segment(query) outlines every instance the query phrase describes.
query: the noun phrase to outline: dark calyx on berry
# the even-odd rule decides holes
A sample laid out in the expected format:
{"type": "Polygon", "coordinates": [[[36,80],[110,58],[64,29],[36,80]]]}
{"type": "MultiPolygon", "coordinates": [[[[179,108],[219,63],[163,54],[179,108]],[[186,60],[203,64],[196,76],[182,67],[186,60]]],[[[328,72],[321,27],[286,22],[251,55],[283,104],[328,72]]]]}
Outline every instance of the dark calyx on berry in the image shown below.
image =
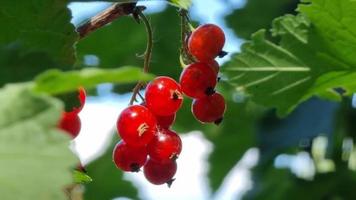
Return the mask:
{"type": "Polygon", "coordinates": [[[224,51],[221,51],[218,55],[219,58],[222,58],[226,56],[227,54],[228,56],[228,52],[224,51]]]}
{"type": "Polygon", "coordinates": [[[208,87],[205,92],[206,95],[209,96],[215,93],[216,92],[214,88],[210,87],[208,87]]]}
{"type": "Polygon", "coordinates": [[[216,125],[220,125],[222,123],[223,119],[223,117],[220,118],[214,121],[215,126],[216,125]]]}
{"type": "Polygon", "coordinates": [[[133,163],[130,165],[131,171],[132,172],[139,172],[140,171],[140,167],[142,167],[137,163],[133,163]]]}

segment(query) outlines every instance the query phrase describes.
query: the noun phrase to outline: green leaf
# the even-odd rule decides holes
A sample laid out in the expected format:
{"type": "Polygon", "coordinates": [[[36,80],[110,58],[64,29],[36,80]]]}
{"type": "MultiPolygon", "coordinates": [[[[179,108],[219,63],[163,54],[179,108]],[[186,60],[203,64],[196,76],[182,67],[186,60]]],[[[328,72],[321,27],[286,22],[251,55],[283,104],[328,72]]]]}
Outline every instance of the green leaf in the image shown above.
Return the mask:
{"type": "Polygon", "coordinates": [[[0,22],[1,26],[0,39],[0,72],[1,76],[0,81],[0,86],[8,82],[14,82],[27,81],[31,79],[40,72],[50,67],[55,67],[63,69],[67,69],[72,66],[75,60],[74,44],[77,39],[77,35],[72,24],[70,23],[71,17],[70,12],[67,7],[67,2],[62,0],[30,0],[21,2],[11,1],[0,1],[0,22]]]}
{"type": "Polygon", "coordinates": [[[170,3],[178,7],[188,10],[192,3],[192,1],[190,0],[168,0],[170,3]]]}
{"type": "Polygon", "coordinates": [[[92,182],[92,178],[85,173],[78,170],[74,170],[73,173],[73,178],[75,183],[80,183],[84,184],[92,182]]]}
{"type": "Polygon", "coordinates": [[[70,168],[77,162],[74,155],[69,149],[69,142],[70,138],[64,133],[57,130],[56,125],[59,119],[62,108],[62,104],[58,101],[50,97],[34,95],[29,89],[27,85],[8,85],[0,90],[0,111],[2,114],[0,116],[0,190],[1,198],[10,200],[14,199],[66,199],[65,194],[63,190],[67,185],[72,183],[72,177],[70,168]]]}
{"type": "Polygon", "coordinates": [[[308,181],[294,177],[288,170],[275,169],[272,165],[257,173],[255,186],[244,199],[262,200],[267,199],[290,199],[295,200],[304,199],[308,200],[323,199],[356,199],[356,194],[352,188],[356,180],[356,174],[352,171],[345,169],[341,169],[335,172],[326,174],[317,174],[313,181],[308,181]]]}
{"type": "Polygon", "coordinates": [[[243,45],[241,53],[236,54],[233,58],[224,68],[225,75],[229,77],[230,83],[234,85],[236,89],[250,94],[253,101],[269,107],[276,107],[279,115],[285,115],[292,111],[298,104],[315,95],[334,100],[339,100],[340,96],[333,89],[341,87],[346,91],[344,95],[348,95],[356,91],[355,85],[350,81],[356,68],[356,58],[350,53],[356,51],[356,36],[352,34],[354,30],[354,26],[346,27],[343,21],[334,19],[334,12],[347,21],[356,20],[356,16],[348,10],[352,8],[356,10],[356,2],[349,0],[339,0],[341,7],[337,7],[338,4],[330,3],[323,3],[323,1],[316,1],[311,4],[301,5],[299,9],[302,13],[296,16],[288,15],[274,20],[273,27],[271,32],[274,37],[280,38],[280,42],[276,44],[265,39],[263,30],[256,33],[252,36],[252,40],[243,45]]]}
{"type": "Polygon", "coordinates": [[[123,67],[115,69],[108,69],[88,68],[78,71],[73,71],[63,72],[59,70],[50,70],[38,76],[35,81],[35,90],[40,92],[44,92],[50,94],[57,94],[66,92],[71,91],[75,91],[79,86],[88,87],[86,88],[94,87],[101,83],[131,83],[139,80],[146,81],[153,79],[153,75],[144,73],[143,74],[142,69],[133,67],[125,66],[127,67],[123,67]]]}
{"type": "MultiPolygon", "coordinates": [[[[93,178],[93,182],[87,185],[85,191],[84,195],[86,200],[96,200],[101,199],[106,200],[113,199],[117,197],[127,197],[133,199],[137,199],[137,191],[135,187],[130,182],[123,180],[123,172],[116,167],[112,160],[112,151],[115,145],[111,145],[104,154],[93,162],[89,164],[86,168],[88,175],[93,178]]],[[[114,140],[118,140],[116,136],[114,140]]]]}
{"type": "Polygon", "coordinates": [[[226,17],[227,22],[229,26],[233,28],[236,34],[240,37],[246,39],[250,38],[250,35],[260,29],[265,28],[267,29],[270,28],[271,22],[273,19],[287,13],[293,14],[299,0],[271,0],[267,1],[261,0],[247,0],[246,4],[243,8],[235,10],[235,11],[226,17]]]}

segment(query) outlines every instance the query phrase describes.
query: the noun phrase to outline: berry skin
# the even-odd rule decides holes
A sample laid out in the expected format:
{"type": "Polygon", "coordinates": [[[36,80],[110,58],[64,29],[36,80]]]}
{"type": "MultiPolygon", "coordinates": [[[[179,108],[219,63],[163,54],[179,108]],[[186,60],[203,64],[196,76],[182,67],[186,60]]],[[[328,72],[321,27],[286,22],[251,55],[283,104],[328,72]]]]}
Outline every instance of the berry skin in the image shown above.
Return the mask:
{"type": "Polygon", "coordinates": [[[62,112],[61,118],[58,125],[58,128],[67,132],[73,138],[74,138],[79,134],[81,127],[81,121],[78,115],[74,113],[70,112],[62,112]]]}
{"type": "Polygon", "coordinates": [[[147,152],[145,147],[135,147],[127,145],[124,141],[120,140],[116,145],[113,151],[113,160],[116,166],[122,170],[124,171],[133,172],[138,172],[140,168],[144,165],[147,159],[147,152]]]}
{"type": "Polygon", "coordinates": [[[221,52],[225,42],[225,36],[223,31],[217,26],[213,24],[206,24],[200,26],[195,30],[192,33],[189,39],[188,44],[188,48],[190,52],[194,57],[200,61],[207,61],[212,60],[221,52]]]}
{"type": "Polygon", "coordinates": [[[84,88],[83,87],[79,87],[78,90],[78,98],[80,105],[79,103],[79,107],[73,107],[71,111],[70,112],[74,114],[78,114],[83,108],[86,100],[86,92],[84,88]]]}
{"type": "Polygon", "coordinates": [[[182,142],[178,134],[170,130],[166,129],[161,129],[155,136],[147,146],[147,150],[149,155],[151,159],[156,161],[157,162],[169,162],[174,161],[178,157],[181,152],[182,148],[182,142]]]}
{"type": "Polygon", "coordinates": [[[192,98],[202,98],[213,93],[214,93],[214,89],[217,83],[217,76],[216,74],[210,66],[205,63],[197,62],[199,63],[194,63],[187,66],[183,71],[180,77],[180,82],[183,93],[192,98]]]}
{"type": "Polygon", "coordinates": [[[217,93],[215,93],[210,96],[207,96],[203,98],[199,99],[195,99],[192,104],[192,112],[196,119],[203,123],[209,123],[213,122],[217,124],[221,123],[225,111],[225,107],[226,107],[224,98],[221,94],[217,93]]]}
{"type": "Polygon", "coordinates": [[[148,159],[147,163],[145,164],[143,169],[145,178],[151,183],[156,185],[160,185],[166,183],[167,183],[170,188],[170,186],[174,180],[173,177],[175,174],[177,170],[177,166],[175,161],[173,161],[165,163],[158,163],[151,159],[148,159]]]}
{"type": "Polygon", "coordinates": [[[145,96],[146,103],[146,107],[150,110],[156,115],[161,116],[168,116],[173,114],[177,112],[180,107],[181,107],[183,98],[181,88],[179,84],[173,79],[165,76],[161,76],[156,78],[151,82],[147,85],[145,96]]]}
{"type": "Polygon", "coordinates": [[[176,114],[171,114],[173,115],[165,116],[156,116],[157,124],[159,127],[160,128],[165,129],[169,129],[174,122],[176,117],[176,114]]]}
{"type": "Polygon", "coordinates": [[[219,64],[214,60],[209,61],[205,62],[211,67],[216,74],[218,74],[219,70],[219,64]]]}
{"type": "Polygon", "coordinates": [[[120,136],[128,145],[133,146],[143,146],[149,143],[152,138],[153,138],[157,128],[157,123],[154,115],[146,107],[139,105],[132,105],[123,110],[120,115],[117,121],[117,129],[120,136]]]}

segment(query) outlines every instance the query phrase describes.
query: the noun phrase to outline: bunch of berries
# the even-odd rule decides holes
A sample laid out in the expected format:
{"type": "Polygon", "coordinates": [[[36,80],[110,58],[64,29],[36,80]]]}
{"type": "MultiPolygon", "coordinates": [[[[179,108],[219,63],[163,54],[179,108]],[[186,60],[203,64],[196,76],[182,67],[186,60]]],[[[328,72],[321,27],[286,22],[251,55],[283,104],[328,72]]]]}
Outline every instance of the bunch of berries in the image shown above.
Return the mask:
{"type": "Polygon", "coordinates": [[[180,85],[170,77],[162,76],[156,78],[146,86],[145,101],[142,105],[131,105],[122,111],[117,121],[117,130],[122,140],[118,142],[113,151],[113,159],[117,167],[124,171],[137,172],[143,166],[144,175],[149,182],[159,185],[164,183],[171,184],[177,169],[176,161],[182,149],[182,143],[180,138],[177,133],[170,129],[175,120],[176,114],[182,104],[183,99],[180,85]]]}
{"type": "Polygon", "coordinates": [[[196,119],[203,123],[209,123],[213,122],[217,124],[221,123],[225,110],[225,101],[223,96],[215,91],[215,87],[218,81],[219,64],[214,60],[218,55],[226,54],[222,51],[225,41],[225,37],[223,31],[218,26],[211,24],[205,24],[194,30],[189,38],[188,47],[190,54],[194,56],[198,61],[187,66],[180,75],[180,83],[184,94],[194,99],[192,106],[192,112],[196,119]]]}
{"type": "Polygon", "coordinates": [[[60,120],[57,126],[62,130],[66,132],[73,138],[77,137],[80,131],[81,127],[81,121],[78,115],[83,108],[85,103],[86,97],[86,93],[84,88],[80,87],[78,90],[77,97],[78,102],[79,100],[79,107],[73,107],[68,111],[64,111],[62,112],[60,120]]]}
{"type": "Polygon", "coordinates": [[[221,53],[225,40],[224,34],[220,28],[212,24],[209,24],[198,27],[192,34],[188,43],[189,51],[199,62],[191,64],[185,68],[181,75],[179,85],[174,79],[164,76],[157,77],[146,86],[145,101],[140,105],[131,105],[122,111],[117,121],[117,130],[122,140],[117,143],[113,151],[113,160],[117,167],[124,171],[133,172],[138,172],[142,166],[145,177],[150,182],[158,185],[166,183],[170,186],[173,181],[177,168],[176,161],[182,149],[182,143],[180,138],[177,133],[170,129],[175,120],[176,114],[183,102],[183,93],[188,96],[194,99],[192,106],[192,111],[194,115],[200,122],[207,123],[213,122],[217,124],[221,122],[225,109],[225,101],[221,94],[215,92],[215,87],[217,83],[219,68],[218,64],[214,59],[221,53]]]}

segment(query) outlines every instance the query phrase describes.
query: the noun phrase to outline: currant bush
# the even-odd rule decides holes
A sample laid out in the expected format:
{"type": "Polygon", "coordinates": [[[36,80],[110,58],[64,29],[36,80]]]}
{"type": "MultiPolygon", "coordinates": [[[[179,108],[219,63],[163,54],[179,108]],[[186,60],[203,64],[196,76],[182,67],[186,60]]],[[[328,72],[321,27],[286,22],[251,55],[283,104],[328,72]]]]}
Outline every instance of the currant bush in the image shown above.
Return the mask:
{"type": "Polygon", "coordinates": [[[204,123],[209,123],[213,122],[217,124],[222,121],[225,110],[225,101],[221,94],[215,92],[219,70],[219,65],[214,58],[221,53],[225,40],[224,34],[220,28],[215,25],[209,24],[199,27],[192,33],[188,41],[188,51],[199,61],[190,64],[185,68],[181,74],[179,83],[167,76],[158,76],[147,85],[144,97],[140,95],[142,102],[138,105],[132,105],[136,99],[136,95],[140,93],[136,88],[141,89],[142,83],[136,86],[133,96],[130,102],[130,106],[123,110],[119,116],[117,122],[117,129],[122,141],[118,142],[113,151],[113,160],[116,166],[124,171],[137,171],[143,166],[144,177],[153,184],[160,185],[166,183],[170,186],[174,180],[174,176],[177,170],[176,160],[179,156],[182,150],[182,143],[181,139],[177,133],[171,129],[176,117],[176,113],[181,107],[183,100],[183,94],[194,99],[192,106],[192,112],[196,119],[204,123]]]}

